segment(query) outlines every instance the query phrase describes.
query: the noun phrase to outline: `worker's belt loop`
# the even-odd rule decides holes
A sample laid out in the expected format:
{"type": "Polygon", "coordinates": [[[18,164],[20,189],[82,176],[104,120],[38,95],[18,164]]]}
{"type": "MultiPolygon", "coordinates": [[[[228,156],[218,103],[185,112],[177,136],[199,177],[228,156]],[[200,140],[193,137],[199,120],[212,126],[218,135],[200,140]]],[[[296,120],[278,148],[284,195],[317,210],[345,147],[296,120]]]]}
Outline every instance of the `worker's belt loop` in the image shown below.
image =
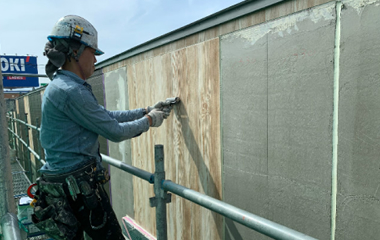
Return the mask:
{"type": "Polygon", "coordinates": [[[92,175],[94,172],[94,168],[96,171],[96,167],[91,167],[91,169],[88,173],[86,169],[85,172],[87,175],[92,175]]]}

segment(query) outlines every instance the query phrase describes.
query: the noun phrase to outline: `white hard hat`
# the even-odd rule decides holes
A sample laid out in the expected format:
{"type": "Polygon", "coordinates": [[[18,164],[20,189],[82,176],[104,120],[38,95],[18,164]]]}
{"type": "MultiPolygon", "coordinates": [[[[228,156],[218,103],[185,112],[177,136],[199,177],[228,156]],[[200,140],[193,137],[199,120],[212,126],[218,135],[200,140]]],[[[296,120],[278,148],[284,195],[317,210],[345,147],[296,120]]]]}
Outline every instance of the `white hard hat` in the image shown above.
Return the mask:
{"type": "Polygon", "coordinates": [[[81,17],[74,15],[68,15],[58,20],[58,21],[53,28],[52,33],[48,36],[48,40],[51,41],[55,38],[62,39],[71,39],[76,40],[83,44],[96,50],[95,55],[101,55],[105,53],[98,48],[97,32],[93,25],[85,19],[81,17]]]}

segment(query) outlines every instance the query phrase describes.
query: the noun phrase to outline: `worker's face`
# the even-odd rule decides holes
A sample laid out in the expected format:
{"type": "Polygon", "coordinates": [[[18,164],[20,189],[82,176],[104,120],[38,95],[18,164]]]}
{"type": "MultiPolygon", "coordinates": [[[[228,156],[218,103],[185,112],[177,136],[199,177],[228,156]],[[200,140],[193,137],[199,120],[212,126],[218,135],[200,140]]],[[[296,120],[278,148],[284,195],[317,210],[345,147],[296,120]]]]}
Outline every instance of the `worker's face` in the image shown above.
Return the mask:
{"type": "Polygon", "coordinates": [[[94,65],[97,61],[95,55],[95,49],[88,47],[86,47],[79,58],[79,63],[85,76],[82,76],[86,79],[87,79],[94,73],[95,67],[94,65]]]}

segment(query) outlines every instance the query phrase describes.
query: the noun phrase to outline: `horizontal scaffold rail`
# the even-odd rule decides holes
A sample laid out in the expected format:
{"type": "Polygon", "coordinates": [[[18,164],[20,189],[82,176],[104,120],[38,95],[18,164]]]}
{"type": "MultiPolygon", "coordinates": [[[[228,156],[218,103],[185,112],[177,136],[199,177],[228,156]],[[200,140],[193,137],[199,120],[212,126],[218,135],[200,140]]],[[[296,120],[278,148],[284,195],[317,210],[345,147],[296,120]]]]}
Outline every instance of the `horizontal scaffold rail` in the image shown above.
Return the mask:
{"type": "MultiPolygon", "coordinates": [[[[155,174],[160,177],[164,171],[163,146],[161,145],[155,145],[156,169],[156,173],[154,174],[127,164],[106,155],[101,154],[103,161],[115,167],[142,179],[145,180],[154,185],[158,184],[159,188],[164,192],[159,194],[161,197],[166,195],[166,191],[173,193],[206,208],[224,216],[247,227],[272,238],[283,240],[317,240],[314,238],[279,224],[253,214],[229,204],[201,193],[164,179],[161,182],[159,178],[155,183],[155,174]],[[160,165],[156,164],[160,161],[160,165]],[[157,149],[160,149],[157,154],[157,149]]],[[[10,129],[8,130],[17,137],[41,162],[45,163],[25,142],[10,129]]],[[[38,131],[40,131],[40,128],[30,125],[23,121],[7,116],[10,118],[38,131]]],[[[158,233],[158,240],[166,240],[166,232],[164,235],[165,237],[159,237],[161,230],[157,229],[158,233]]],[[[157,202],[157,193],[156,196],[156,200],[151,202],[157,202]]],[[[163,217],[167,217],[165,213],[163,217]]]]}
{"type": "Polygon", "coordinates": [[[142,179],[147,181],[152,184],[154,183],[154,175],[151,173],[141,169],[135,167],[124,163],[107,155],[101,154],[102,158],[103,161],[117,168],[129,173],[142,179]]]}
{"type": "Polygon", "coordinates": [[[41,158],[33,149],[29,147],[27,143],[19,136],[15,133],[9,128],[8,129],[13,135],[17,137],[20,142],[33,154],[42,164],[43,164],[47,163],[42,159],[41,158]]]}
{"type": "Polygon", "coordinates": [[[37,127],[33,125],[31,125],[27,123],[26,122],[19,119],[8,116],[6,117],[8,118],[15,121],[19,122],[35,130],[40,131],[40,128],[37,127]]]}
{"type": "Polygon", "coordinates": [[[247,227],[275,239],[292,240],[314,240],[316,239],[306,235],[289,228],[266,219],[253,214],[211,197],[193,190],[174,183],[169,180],[165,180],[162,185],[162,188],[206,208],[222,215],[247,227]]]}
{"type": "MultiPolygon", "coordinates": [[[[47,163],[40,157],[40,155],[35,152],[22,138],[15,133],[12,129],[8,127],[8,131],[14,135],[28,150],[29,151],[43,164],[47,163]]],[[[39,132],[40,130],[41,129],[33,125],[31,125],[27,123],[26,122],[16,118],[10,117],[12,116],[7,115],[7,118],[12,119],[10,120],[16,121],[22,124],[39,132]]]]}

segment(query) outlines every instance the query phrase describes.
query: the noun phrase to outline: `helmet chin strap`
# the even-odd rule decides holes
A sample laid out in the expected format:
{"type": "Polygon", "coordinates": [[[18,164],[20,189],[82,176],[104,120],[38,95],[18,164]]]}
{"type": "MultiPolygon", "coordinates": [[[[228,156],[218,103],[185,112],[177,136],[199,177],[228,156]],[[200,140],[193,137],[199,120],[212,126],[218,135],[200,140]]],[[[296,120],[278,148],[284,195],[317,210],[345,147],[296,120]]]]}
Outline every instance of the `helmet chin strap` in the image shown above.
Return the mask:
{"type": "Polygon", "coordinates": [[[80,73],[82,77],[82,78],[85,82],[86,79],[82,68],[79,62],[79,58],[76,56],[74,57],[78,67],[79,67],[80,73]]]}
{"type": "Polygon", "coordinates": [[[86,45],[82,44],[78,51],[76,55],[74,55],[74,57],[79,68],[83,80],[86,80],[86,78],[84,74],[83,70],[79,62],[79,56],[81,55],[85,48],[85,46],[86,45]]]}

